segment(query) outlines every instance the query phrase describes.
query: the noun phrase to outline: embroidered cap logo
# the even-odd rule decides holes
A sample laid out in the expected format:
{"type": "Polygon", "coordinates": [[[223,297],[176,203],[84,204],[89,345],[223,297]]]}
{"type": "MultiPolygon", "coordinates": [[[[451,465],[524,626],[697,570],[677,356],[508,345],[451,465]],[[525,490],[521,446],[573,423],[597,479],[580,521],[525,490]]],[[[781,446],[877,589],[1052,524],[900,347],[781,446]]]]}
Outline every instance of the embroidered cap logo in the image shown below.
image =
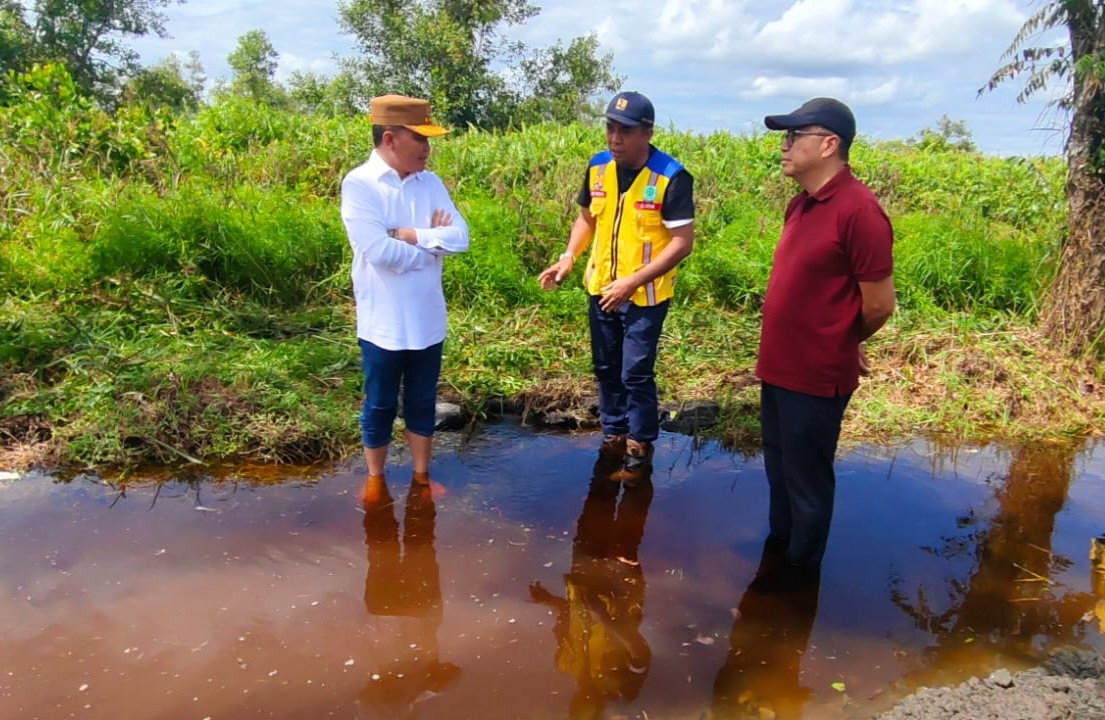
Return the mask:
{"type": "Polygon", "coordinates": [[[616,104],[616,108],[619,110],[625,110],[628,105],[628,100],[623,97],[618,97],[616,104]]]}

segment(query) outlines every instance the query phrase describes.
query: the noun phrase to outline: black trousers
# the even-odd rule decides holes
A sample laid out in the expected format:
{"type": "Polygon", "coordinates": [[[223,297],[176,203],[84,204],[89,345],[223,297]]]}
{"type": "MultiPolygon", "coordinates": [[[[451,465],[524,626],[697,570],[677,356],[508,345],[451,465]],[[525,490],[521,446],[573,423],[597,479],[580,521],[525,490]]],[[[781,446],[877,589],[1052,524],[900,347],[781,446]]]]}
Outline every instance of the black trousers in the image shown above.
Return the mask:
{"type": "Polygon", "coordinates": [[[810,568],[819,566],[825,553],[834,505],[835,479],[833,464],[843,415],[851,395],[825,398],[792,391],[766,383],[761,383],[761,423],[765,468],[770,489],[769,525],[771,537],[786,546],[786,561],[793,565],[810,568]]]}

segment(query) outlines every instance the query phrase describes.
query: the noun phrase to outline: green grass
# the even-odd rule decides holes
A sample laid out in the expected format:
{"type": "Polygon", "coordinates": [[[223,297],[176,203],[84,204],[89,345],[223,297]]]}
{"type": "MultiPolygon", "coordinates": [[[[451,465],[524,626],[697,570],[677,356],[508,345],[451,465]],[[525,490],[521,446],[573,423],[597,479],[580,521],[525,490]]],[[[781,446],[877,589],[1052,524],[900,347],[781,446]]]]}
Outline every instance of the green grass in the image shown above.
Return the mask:
{"type": "MultiPolygon", "coordinates": [[[[348,270],[350,254],[337,209],[340,176],[368,156],[371,136],[367,122],[287,115],[234,100],[179,118],[122,115],[75,136],[70,129],[100,111],[66,105],[33,142],[8,136],[0,148],[0,403],[0,441],[32,458],[84,465],[223,459],[305,460],[343,455],[355,446],[360,380],[348,270]],[[130,148],[128,154],[103,157],[113,147],[130,148]]],[[[971,438],[1048,436],[1088,432],[1102,425],[1101,401],[1077,389],[1102,379],[1102,365],[1055,357],[1031,329],[1040,295],[1052,272],[1065,221],[1062,163],[1053,159],[1006,159],[949,151],[937,153],[859,141],[852,165],[879,195],[894,221],[900,313],[871,346],[881,370],[863,386],[849,413],[848,436],[878,438],[937,432],[971,438]]],[[[534,278],[564,247],[587,157],[602,146],[599,129],[576,125],[530,127],[516,133],[459,133],[435,143],[434,169],[444,178],[471,227],[471,252],[447,260],[444,281],[451,315],[441,390],[475,408],[491,395],[522,396],[542,406],[578,403],[593,392],[580,270],[556,292],[541,292],[534,278]]],[[[754,442],[758,392],[753,376],[760,308],[786,201],[796,188],[779,173],[776,138],[658,132],[656,144],[681,159],[695,175],[698,208],[696,251],[680,268],[679,287],[662,342],[658,377],[665,399],[716,398],[724,408],[717,435],[740,447],[754,442]]],[[[30,116],[0,107],[0,121],[30,116]]]]}

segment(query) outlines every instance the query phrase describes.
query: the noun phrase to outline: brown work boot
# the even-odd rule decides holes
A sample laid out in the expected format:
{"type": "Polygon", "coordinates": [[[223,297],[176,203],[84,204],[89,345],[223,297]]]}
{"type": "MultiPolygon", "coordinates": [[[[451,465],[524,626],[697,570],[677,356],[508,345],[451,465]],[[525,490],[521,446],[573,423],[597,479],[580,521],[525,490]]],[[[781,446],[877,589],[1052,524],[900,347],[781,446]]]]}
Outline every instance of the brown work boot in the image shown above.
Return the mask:
{"type": "Polygon", "coordinates": [[[612,479],[620,481],[625,488],[632,489],[640,488],[648,485],[651,481],[651,474],[652,467],[648,464],[643,464],[631,469],[627,464],[612,475],[612,479]]]}
{"type": "Polygon", "coordinates": [[[627,439],[625,434],[604,434],[600,450],[605,453],[625,453],[627,439]]]}
{"type": "Polygon", "coordinates": [[[599,450],[599,461],[596,467],[596,473],[608,475],[621,467],[626,450],[626,436],[621,434],[605,434],[599,450]]]}
{"type": "Polygon", "coordinates": [[[624,466],[626,470],[634,470],[650,466],[653,454],[653,443],[645,441],[639,441],[629,437],[626,442],[626,454],[624,462],[624,466]]]}

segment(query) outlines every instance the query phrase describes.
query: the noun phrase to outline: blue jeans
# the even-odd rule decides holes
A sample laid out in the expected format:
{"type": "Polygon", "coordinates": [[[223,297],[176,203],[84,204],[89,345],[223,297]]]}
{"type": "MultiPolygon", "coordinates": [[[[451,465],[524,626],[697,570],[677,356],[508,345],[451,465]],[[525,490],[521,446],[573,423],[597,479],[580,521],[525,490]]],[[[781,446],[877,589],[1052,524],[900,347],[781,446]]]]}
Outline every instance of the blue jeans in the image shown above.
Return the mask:
{"type": "Polygon", "coordinates": [[[614,312],[604,312],[599,306],[600,296],[591,296],[589,314],[593,366],[599,389],[599,411],[602,430],[608,434],[623,434],[642,442],[655,440],[659,432],[659,408],[654,371],[659,339],[670,301],[665,301],[655,306],[641,307],[630,302],[614,312]]]}
{"type": "Polygon", "coordinates": [[[761,383],[761,425],[765,466],[769,487],[769,525],[771,538],[786,546],[786,560],[793,565],[811,568],[819,566],[825,553],[834,505],[835,485],[834,458],[843,417],[850,395],[825,398],[792,391],[766,383],[761,383]]]}
{"type": "Polygon", "coordinates": [[[436,392],[442,359],[443,342],[421,350],[386,350],[359,338],[364,376],[364,399],[360,420],[363,446],[372,449],[389,444],[398,407],[399,389],[402,384],[404,418],[408,431],[432,438],[436,422],[436,392]]]}

